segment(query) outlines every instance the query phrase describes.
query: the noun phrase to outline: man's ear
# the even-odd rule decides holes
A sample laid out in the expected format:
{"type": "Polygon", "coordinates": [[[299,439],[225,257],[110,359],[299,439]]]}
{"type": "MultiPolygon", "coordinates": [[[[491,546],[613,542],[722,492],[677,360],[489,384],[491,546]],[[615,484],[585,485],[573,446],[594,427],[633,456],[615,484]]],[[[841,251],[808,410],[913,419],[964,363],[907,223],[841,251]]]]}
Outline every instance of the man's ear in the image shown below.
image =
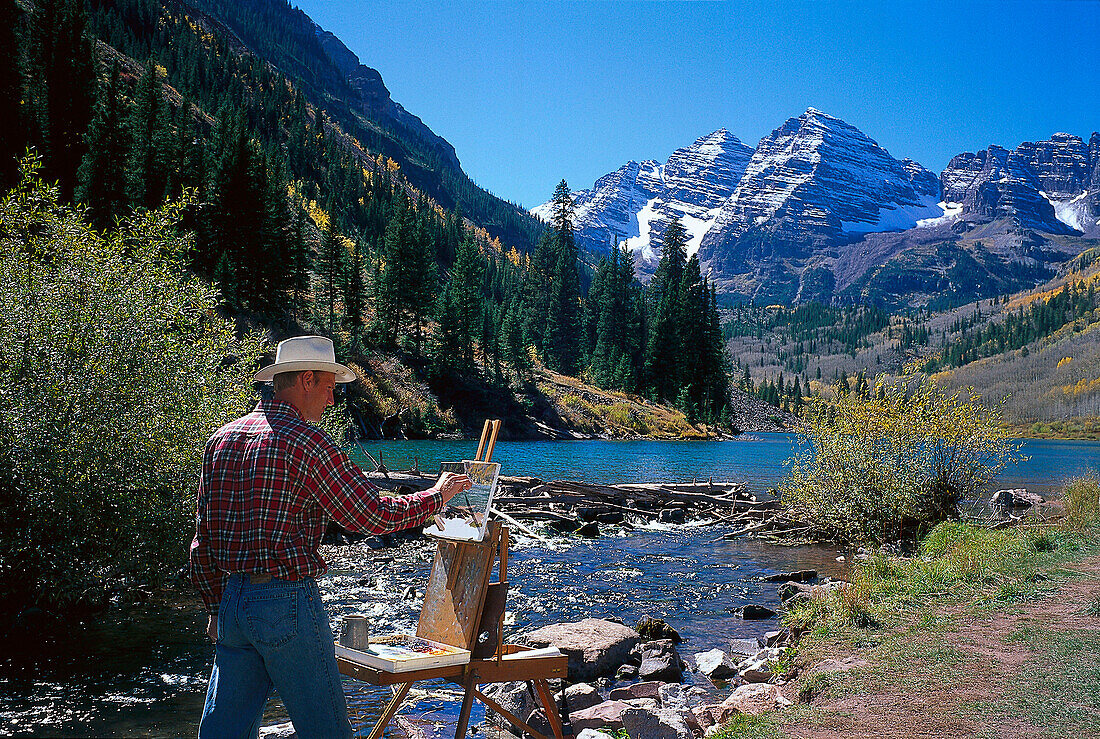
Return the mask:
{"type": "Polygon", "coordinates": [[[303,389],[311,389],[316,383],[316,378],[314,372],[311,370],[305,370],[299,377],[303,387],[303,389]]]}

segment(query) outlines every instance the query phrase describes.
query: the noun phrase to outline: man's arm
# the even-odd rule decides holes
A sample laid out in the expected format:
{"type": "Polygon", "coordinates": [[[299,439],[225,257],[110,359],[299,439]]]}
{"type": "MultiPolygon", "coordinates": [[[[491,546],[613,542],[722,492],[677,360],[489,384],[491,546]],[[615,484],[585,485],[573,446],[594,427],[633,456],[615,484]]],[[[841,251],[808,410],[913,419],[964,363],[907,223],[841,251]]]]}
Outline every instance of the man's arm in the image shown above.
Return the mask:
{"type": "Polygon", "coordinates": [[[209,445],[205,452],[198,489],[196,507],[196,532],[190,548],[189,565],[189,578],[198,590],[208,613],[213,616],[217,614],[221,598],[228,576],[217,568],[211,554],[211,544],[207,513],[209,502],[208,482],[212,467],[211,460],[211,450],[209,445]]]}
{"type": "Polygon", "coordinates": [[[381,495],[377,487],[371,483],[362,470],[338,447],[326,437],[319,445],[307,483],[317,500],[335,521],[348,530],[372,534],[389,533],[424,524],[436,513],[442,509],[446,501],[459,491],[470,488],[467,476],[444,473],[433,487],[410,495],[393,497],[381,495]]]}

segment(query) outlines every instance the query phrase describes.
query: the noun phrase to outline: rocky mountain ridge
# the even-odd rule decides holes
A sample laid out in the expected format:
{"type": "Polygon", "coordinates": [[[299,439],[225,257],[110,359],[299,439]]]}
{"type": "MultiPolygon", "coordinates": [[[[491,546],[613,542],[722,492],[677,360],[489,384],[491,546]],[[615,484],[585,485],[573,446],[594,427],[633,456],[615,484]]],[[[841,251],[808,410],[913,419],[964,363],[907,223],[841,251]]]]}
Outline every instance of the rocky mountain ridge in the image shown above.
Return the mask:
{"type": "MultiPolygon", "coordinates": [[[[1100,237],[1100,132],[1088,140],[1061,132],[1044,141],[1024,143],[1012,151],[996,146],[955,156],[939,176],[910,159],[895,159],[872,139],[844,121],[811,108],[766,135],[745,162],[747,147],[723,129],[677,151],[663,166],[652,160],[630,163],[598,180],[592,189],[575,192],[577,235],[582,246],[599,255],[617,239],[635,251],[643,274],[660,258],[660,238],[670,217],[680,218],[689,236],[689,253],[698,252],[720,290],[736,298],[778,302],[871,300],[897,305],[927,303],[946,290],[958,302],[1021,287],[1049,278],[1055,266],[1091,245],[1090,237],[1100,237]],[[689,187],[675,188],[671,174],[680,160],[693,162],[689,187]],[[716,142],[726,146],[715,155],[716,142]]],[[[545,218],[548,205],[533,210],[545,218]]]]}
{"type": "MultiPolygon", "coordinates": [[[[654,248],[660,241],[668,222],[675,217],[681,219],[689,238],[689,252],[694,253],[724,202],[732,195],[750,160],[753,150],[725,129],[719,129],[672,153],[663,165],[655,160],[629,161],[617,170],[598,179],[592,188],[574,192],[575,230],[579,245],[593,253],[606,253],[613,243],[626,243],[646,263],[655,264],[660,254],[654,248]]],[[[552,204],[546,203],[533,209],[532,213],[548,221],[552,204]]]]}

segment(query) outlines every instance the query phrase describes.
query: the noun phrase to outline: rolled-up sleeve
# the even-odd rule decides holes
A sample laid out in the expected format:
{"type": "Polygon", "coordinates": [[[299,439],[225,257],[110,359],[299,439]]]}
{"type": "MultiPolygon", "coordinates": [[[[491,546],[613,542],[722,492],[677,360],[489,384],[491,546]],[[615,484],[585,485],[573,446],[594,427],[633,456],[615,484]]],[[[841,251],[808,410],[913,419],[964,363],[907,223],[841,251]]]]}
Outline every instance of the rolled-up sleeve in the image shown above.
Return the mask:
{"type": "Polygon", "coordinates": [[[325,437],[319,439],[317,453],[313,456],[312,471],[308,483],[316,500],[333,520],[348,530],[371,534],[389,533],[421,525],[443,508],[443,497],[438,491],[428,490],[404,496],[384,496],[369,480],[361,469],[332,441],[325,437]]]}

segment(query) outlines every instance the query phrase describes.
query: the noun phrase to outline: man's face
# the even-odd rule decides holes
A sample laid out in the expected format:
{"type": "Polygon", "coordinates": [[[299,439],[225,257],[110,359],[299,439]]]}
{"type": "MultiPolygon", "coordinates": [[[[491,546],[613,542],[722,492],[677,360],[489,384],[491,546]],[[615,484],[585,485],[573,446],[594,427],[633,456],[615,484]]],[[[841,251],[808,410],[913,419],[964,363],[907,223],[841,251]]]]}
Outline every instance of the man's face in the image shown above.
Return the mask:
{"type": "Polygon", "coordinates": [[[303,405],[299,410],[305,420],[316,423],[320,421],[322,415],[326,408],[334,404],[333,391],[335,387],[335,374],[331,372],[317,371],[308,371],[302,374],[302,380],[304,392],[303,405]]]}

